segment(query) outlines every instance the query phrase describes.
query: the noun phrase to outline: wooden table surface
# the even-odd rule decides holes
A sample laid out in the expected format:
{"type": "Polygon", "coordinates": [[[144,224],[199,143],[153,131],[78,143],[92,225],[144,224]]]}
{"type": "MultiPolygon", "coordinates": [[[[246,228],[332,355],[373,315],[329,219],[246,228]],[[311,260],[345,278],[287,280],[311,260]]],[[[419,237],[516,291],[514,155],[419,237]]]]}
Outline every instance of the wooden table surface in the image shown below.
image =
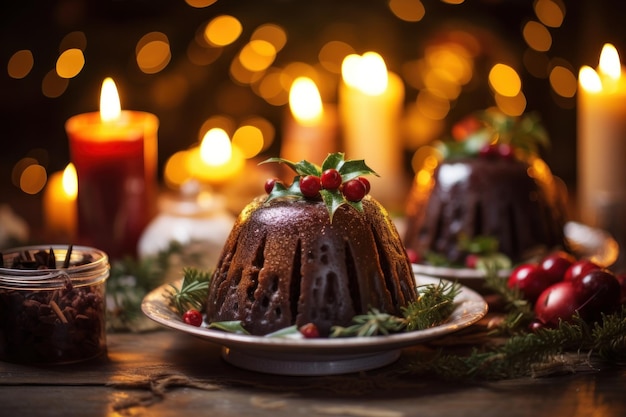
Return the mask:
{"type": "Polygon", "coordinates": [[[257,373],[236,368],[221,359],[219,345],[171,330],[160,330],[146,333],[108,334],[108,355],[86,363],[46,367],[0,363],[0,416],[41,416],[86,417],[109,416],[161,416],[208,415],[213,417],[242,416],[335,416],[382,417],[421,416],[514,417],[519,416],[626,417],[626,367],[539,378],[529,378],[491,382],[448,382],[433,378],[400,376],[396,371],[412,350],[405,350],[397,363],[377,370],[348,375],[317,377],[276,376],[257,373]]]}

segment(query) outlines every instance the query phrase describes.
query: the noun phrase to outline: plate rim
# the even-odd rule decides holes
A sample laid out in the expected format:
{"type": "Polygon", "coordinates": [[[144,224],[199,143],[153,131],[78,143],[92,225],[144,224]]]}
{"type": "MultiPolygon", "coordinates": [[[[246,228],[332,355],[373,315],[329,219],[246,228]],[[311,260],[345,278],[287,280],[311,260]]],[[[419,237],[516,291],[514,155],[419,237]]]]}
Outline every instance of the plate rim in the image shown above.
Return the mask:
{"type": "MultiPolygon", "coordinates": [[[[455,300],[458,304],[447,322],[427,329],[379,336],[363,337],[304,339],[276,338],[230,333],[219,330],[185,324],[165,302],[165,293],[171,284],[177,285],[182,279],[160,285],[143,298],[141,305],[142,312],[150,319],[167,328],[183,332],[220,345],[226,348],[271,353],[280,352],[307,355],[351,355],[392,350],[419,344],[460,330],[475,324],[488,313],[488,305],[482,296],[475,291],[460,284],[460,290],[455,300]]],[[[436,284],[447,279],[418,274],[414,274],[417,285],[436,284]]]]}

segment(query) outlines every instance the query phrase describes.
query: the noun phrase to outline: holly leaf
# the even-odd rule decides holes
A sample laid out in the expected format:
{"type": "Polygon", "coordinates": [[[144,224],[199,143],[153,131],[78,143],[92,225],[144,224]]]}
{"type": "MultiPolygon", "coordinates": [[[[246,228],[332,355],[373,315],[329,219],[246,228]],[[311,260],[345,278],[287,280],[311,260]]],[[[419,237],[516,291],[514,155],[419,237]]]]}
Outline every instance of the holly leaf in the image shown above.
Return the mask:
{"type": "Polygon", "coordinates": [[[342,194],[337,190],[332,191],[323,189],[319,191],[330,215],[331,224],[334,214],[339,207],[346,202],[346,201],[342,194]]]}
{"type": "Polygon", "coordinates": [[[336,169],[339,171],[344,164],[345,163],[344,158],[346,154],[339,152],[337,153],[333,153],[329,154],[323,162],[321,170],[323,172],[329,169],[336,169]]]}
{"type": "Polygon", "coordinates": [[[367,175],[371,174],[377,176],[379,176],[374,170],[367,166],[364,160],[352,160],[348,161],[345,161],[338,170],[342,177],[343,182],[345,182],[363,175],[367,175]]]}
{"type": "Polygon", "coordinates": [[[301,176],[310,175],[321,176],[321,168],[318,166],[305,160],[297,162],[293,162],[282,158],[277,157],[273,157],[259,163],[261,164],[272,163],[271,162],[284,164],[288,166],[294,171],[301,176]]]}
{"type": "Polygon", "coordinates": [[[289,187],[285,187],[285,185],[278,181],[275,183],[271,193],[267,196],[266,202],[270,201],[277,198],[304,198],[301,192],[300,187],[300,176],[295,176],[293,181],[289,187]]]}

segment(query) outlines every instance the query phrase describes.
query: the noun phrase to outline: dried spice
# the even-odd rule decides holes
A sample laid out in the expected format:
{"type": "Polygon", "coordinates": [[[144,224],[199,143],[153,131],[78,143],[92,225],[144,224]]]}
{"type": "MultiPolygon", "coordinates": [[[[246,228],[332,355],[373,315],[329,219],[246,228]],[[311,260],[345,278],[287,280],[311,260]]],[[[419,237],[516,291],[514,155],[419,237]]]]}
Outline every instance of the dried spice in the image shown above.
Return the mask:
{"type": "Polygon", "coordinates": [[[57,267],[55,250],[24,248],[2,256],[4,265],[11,265],[0,272],[0,315],[3,319],[0,324],[0,359],[12,362],[29,363],[64,363],[81,361],[98,355],[106,350],[105,331],[105,280],[108,275],[108,263],[104,253],[91,249],[81,249],[72,255],[72,247],[69,246],[61,268],[57,267]]]}

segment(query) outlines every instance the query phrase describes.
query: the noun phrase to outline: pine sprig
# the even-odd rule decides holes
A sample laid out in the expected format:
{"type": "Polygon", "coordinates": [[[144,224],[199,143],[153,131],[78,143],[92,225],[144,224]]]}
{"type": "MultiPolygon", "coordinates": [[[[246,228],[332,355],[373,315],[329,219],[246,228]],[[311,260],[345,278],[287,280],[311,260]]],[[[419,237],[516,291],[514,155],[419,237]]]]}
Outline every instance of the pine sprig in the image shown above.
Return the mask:
{"type": "Polygon", "coordinates": [[[447,320],[455,307],[454,300],[460,291],[460,284],[441,281],[437,284],[429,284],[418,287],[419,298],[402,309],[403,317],[382,313],[376,309],[371,309],[365,314],[355,316],[352,321],[353,324],[347,327],[332,326],[330,337],[356,337],[386,335],[403,331],[421,330],[439,325],[447,320]]]}
{"type": "Polygon", "coordinates": [[[195,309],[199,311],[203,311],[207,300],[211,273],[207,271],[203,272],[192,268],[185,268],[183,272],[184,276],[180,288],[170,283],[170,292],[168,296],[170,305],[174,307],[181,316],[190,309],[195,309]]]}
{"type": "Polygon", "coordinates": [[[409,365],[408,371],[415,374],[434,373],[445,379],[485,379],[490,380],[514,378],[532,375],[535,368],[555,360],[565,353],[572,352],[579,358],[577,362],[591,363],[592,358],[617,363],[626,360],[626,305],[621,311],[604,317],[603,321],[595,323],[591,326],[578,317],[572,323],[563,322],[555,329],[541,329],[533,333],[520,334],[507,339],[505,343],[494,348],[487,348],[483,350],[475,349],[465,356],[461,355],[445,354],[441,351],[431,360],[423,361],[415,361],[409,365]]]}
{"type": "Polygon", "coordinates": [[[406,324],[406,331],[421,330],[435,326],[445,321],[451,314],[455,307],[454,300],[459,293],[461,288],[459,284],[445,281],[441,281],[436,285],[431,284],[418,287],[419,296],[417,300],[403,309],[403,314],[406,324]]]}
{"type": "Polygon", "coordinates": [[[492,334],[496,334],[511,335],[526,331],[529,325],[534,318],[534,313],[531,303],[523,297],[520,290],[516,287],[512,288],[508,287],[507,280],[499,276],[497,268],[489,268],[486,272],[484,287],[496,293],[503,299],[507,313],[499,327],[493,330],[492,334]]]}

